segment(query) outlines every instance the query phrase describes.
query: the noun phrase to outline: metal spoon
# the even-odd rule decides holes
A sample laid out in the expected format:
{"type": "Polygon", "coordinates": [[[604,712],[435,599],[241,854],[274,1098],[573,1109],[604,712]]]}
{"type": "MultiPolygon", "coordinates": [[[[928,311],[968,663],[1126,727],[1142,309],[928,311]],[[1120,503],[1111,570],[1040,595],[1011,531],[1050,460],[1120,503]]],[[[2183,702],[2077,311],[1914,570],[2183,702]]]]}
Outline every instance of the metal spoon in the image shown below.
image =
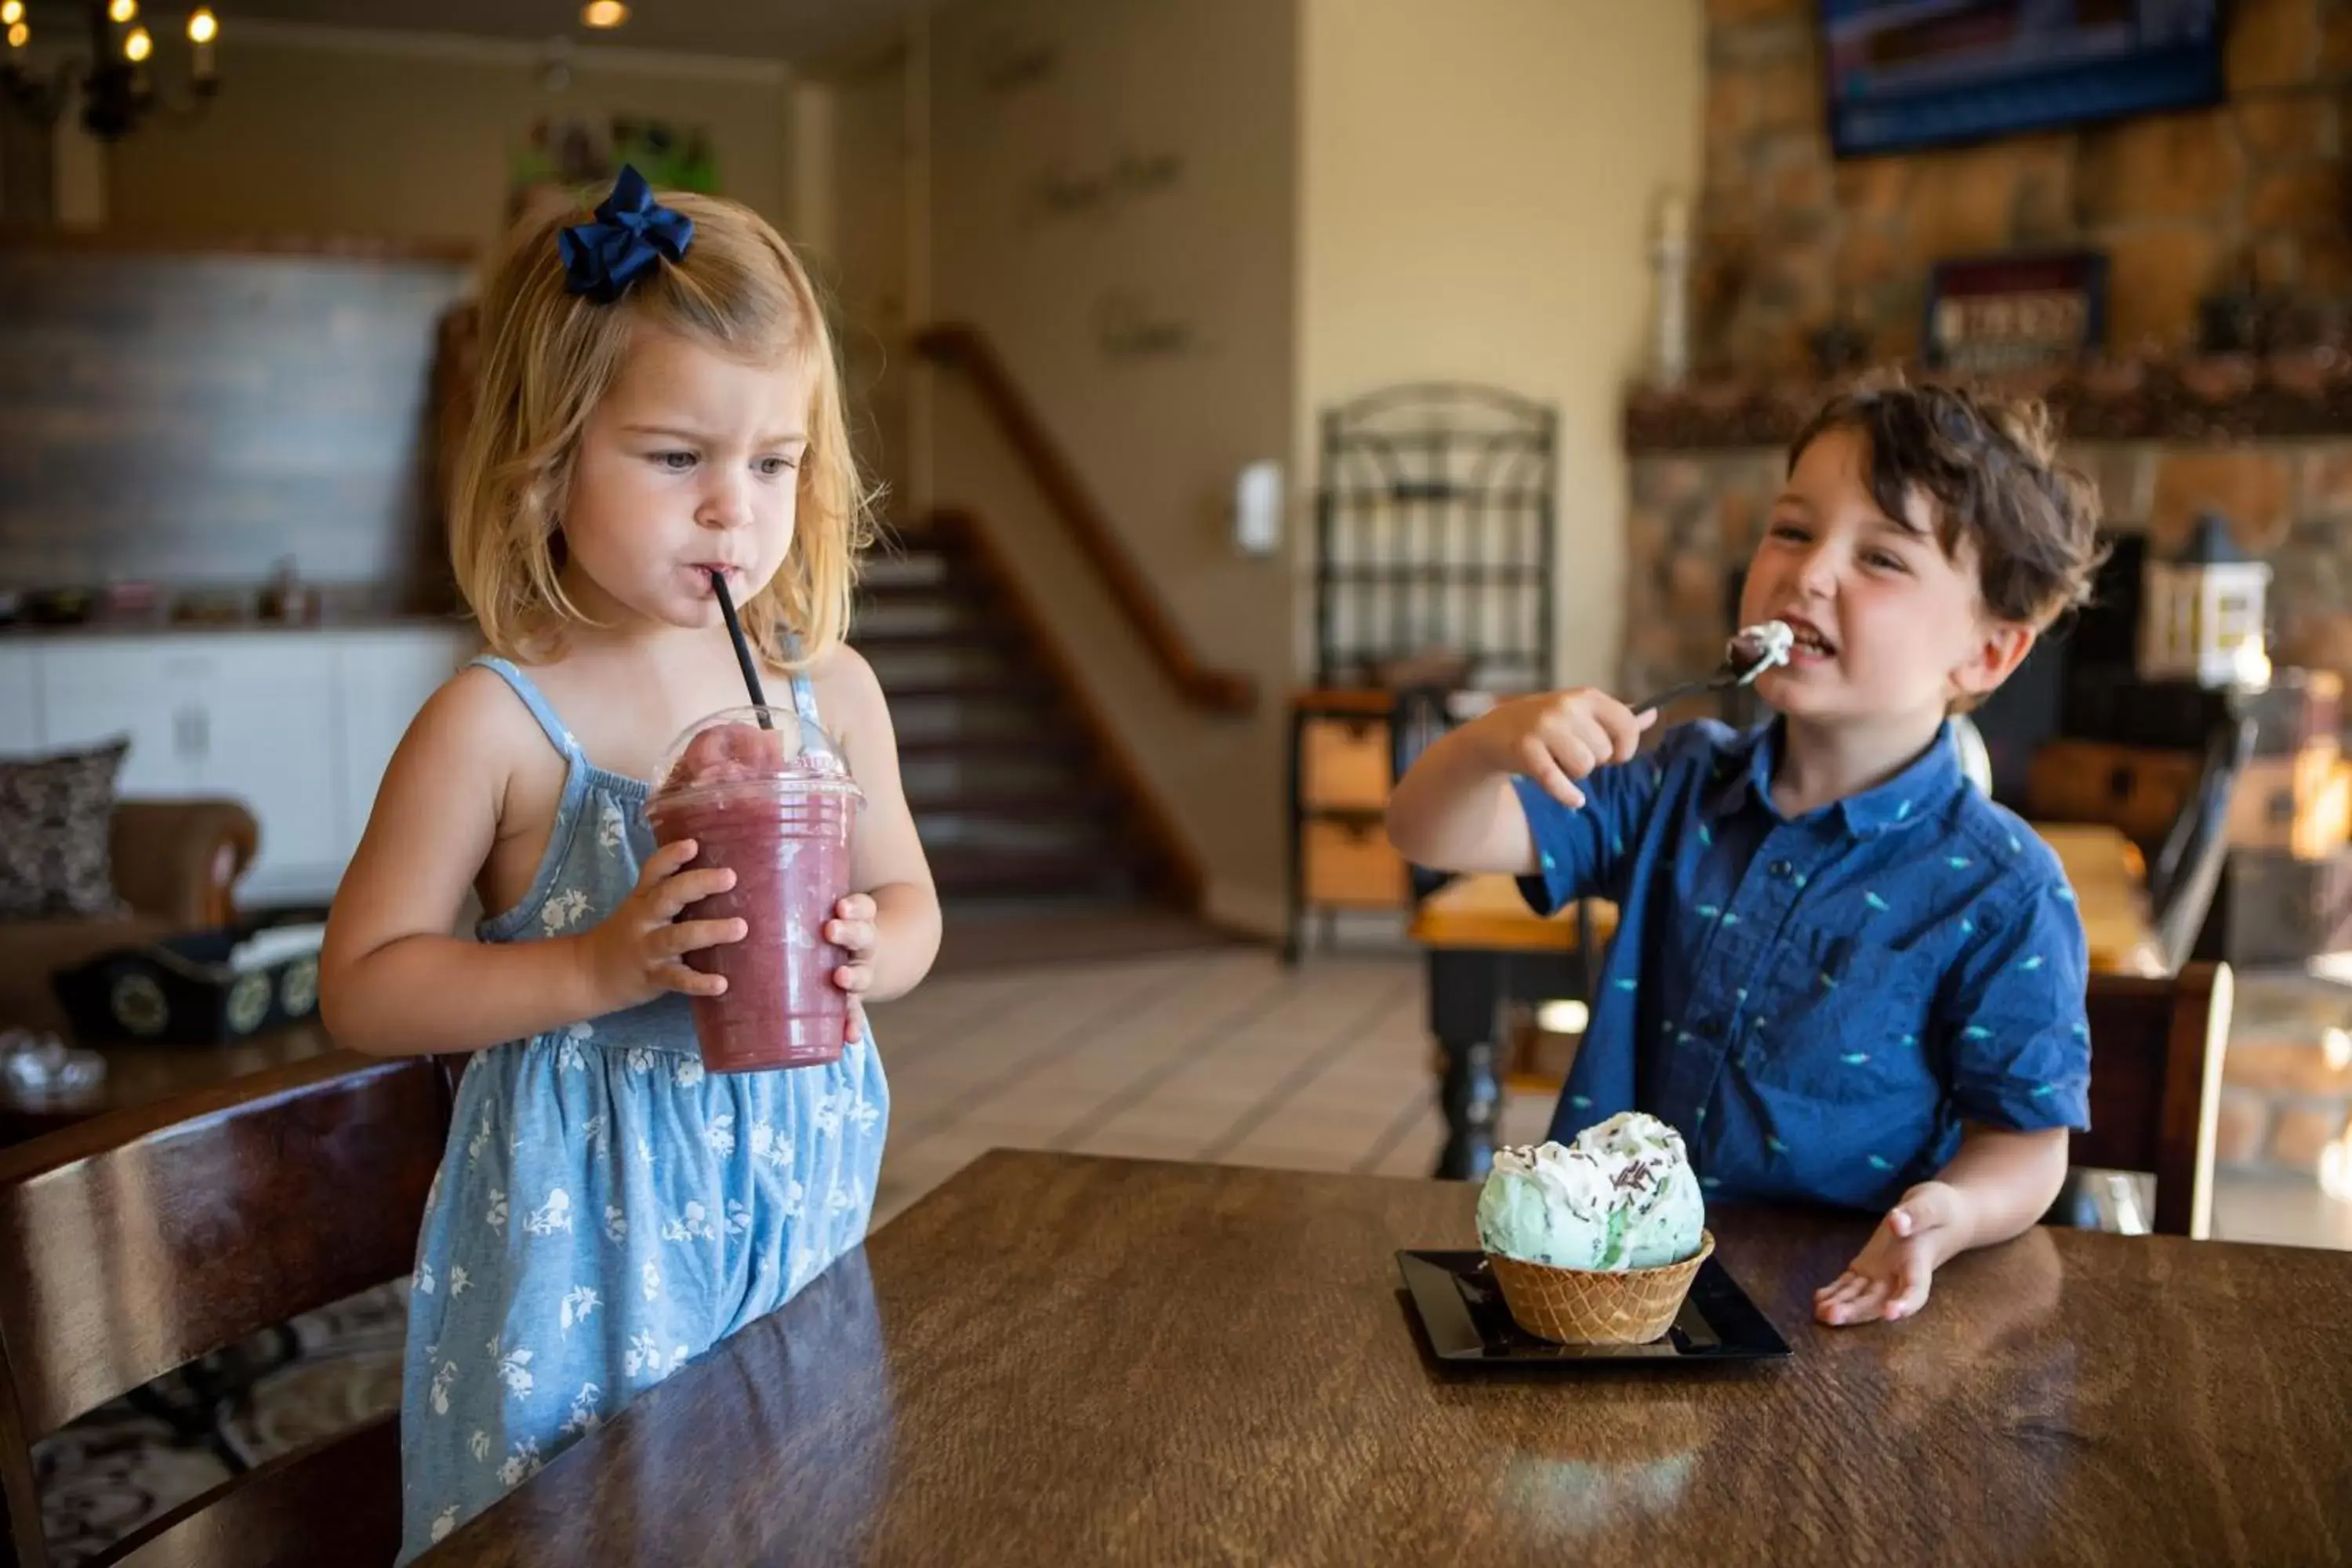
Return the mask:
{"type": "Polygon", "coordinates": [[[1636,715],[1692,696],[1749,684],[1764,671],[1786,662],[1794,647],[1795,633],[1785,622],[1774,620],[1743,628],[1727,640],[1724,662],[1710,678],[1681,684],[1633,706],[1636,715]]]}

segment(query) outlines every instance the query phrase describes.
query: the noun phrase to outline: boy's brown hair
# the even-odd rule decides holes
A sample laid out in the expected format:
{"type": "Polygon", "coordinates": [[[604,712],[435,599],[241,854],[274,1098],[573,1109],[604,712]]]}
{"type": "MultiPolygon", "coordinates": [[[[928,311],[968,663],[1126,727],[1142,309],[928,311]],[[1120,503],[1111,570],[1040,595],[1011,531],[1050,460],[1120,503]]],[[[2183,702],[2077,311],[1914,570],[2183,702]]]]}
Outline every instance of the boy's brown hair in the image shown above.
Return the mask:
{"type": "Polygon", "coordinates": [[[2086,603],[2106,550],[2095,539],[2100,509],[2095,488],[2081,471],[2060,460],[2048,411],[2039,400],[1983,395],[1948,385],[1883,383],[1858,386],[1828,401],[1807,423],[1788,448],[1791,472],[1810,444],[1832,429],[1860,436],[1867,447],[1865,480],[1874,500],[1889,518],[1906,518],[1915,493],[1928,500],[1937,538],[1947,556],[1955,559],[1963,538],[1974,545],[1980,594],[1989,615],[2041,631],[2065,611],[2086,603]]]}

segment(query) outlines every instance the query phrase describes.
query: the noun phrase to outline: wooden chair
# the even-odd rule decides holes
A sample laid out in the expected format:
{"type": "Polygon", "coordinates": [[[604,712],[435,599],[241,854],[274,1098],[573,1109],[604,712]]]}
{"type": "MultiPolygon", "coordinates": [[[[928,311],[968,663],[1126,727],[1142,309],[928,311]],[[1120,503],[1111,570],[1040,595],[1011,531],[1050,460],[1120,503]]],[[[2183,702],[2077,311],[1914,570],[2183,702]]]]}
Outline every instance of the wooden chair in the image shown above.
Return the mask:
{"type": "Polygon", "coordinates": [[[2257,724],[2251,716],[2217,724],[2209,741],[2197,786],[2159,847],[2149,875],[2149,895],[2166,973],[2178,972],[2189,959],[2207,920],[2226,862],[2231,809],[2235,789],[2252,758],[2257,737],[2257,724]]]}
{"type": "MultiPolygon", "coordinates": [[[[425,1202],[445,1143],[451,1107],[448,1072],[432,1058],[380,1059],[335,1051],[148,1107],[111,1113],[0,1154],[0,1489],[14,1562],[26,1568],[48,1565],[30,1446],[74,1418],[172,1370],[299,1315],[408,1274],[425,1202]]],[[[142,1550],[175,1565],[388,1564],[397,1552],[401,1509],[396,1417],[387,1416],[358,1431],[262,1464],[153,1521],[95,1562],[110,1564],[142,1550]]]]}
{"type": "Polygon", "coordinates": [[[2155,1179],[2151,1229],[2158,1234],[2203,1238],[2210,1235],[2212,1171],[2221,1079],[2232,1004],[2233,976],[2227,963],[2191,963],[2165,977],[2093,973],[2086,997],[2091,1044],[2090,1130],[2072,1139],[2069,1159],[2076,1173],[2089,1170],[2147,1173],[2155,1179]]]}

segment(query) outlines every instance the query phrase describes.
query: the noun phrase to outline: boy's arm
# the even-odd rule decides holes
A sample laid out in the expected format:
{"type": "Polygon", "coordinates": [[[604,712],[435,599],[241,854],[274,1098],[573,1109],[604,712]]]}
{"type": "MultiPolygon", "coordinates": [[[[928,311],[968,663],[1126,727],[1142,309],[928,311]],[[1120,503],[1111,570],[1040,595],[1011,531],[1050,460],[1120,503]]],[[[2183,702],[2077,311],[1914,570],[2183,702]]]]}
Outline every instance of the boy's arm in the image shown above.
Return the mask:
{"type": "MultiPolygon", "coordinates": [[[[1528,879],[1542,871],[1549,886],[1562,852],[1548,841],[1563,824],[1609,816],[1625,770],[1608,766],[1634,757],[1642,732],[1655,721],[1655,710],[1638,716],[1604,692],[1581,689],[1508,700],[1439,739],[1424,752],[1393,790],[1387,811],[1388,836],[1402,856],[1417,865],[1442,871],[1504,873],[1528,879]]],[[[1593,876],[1598,857],[1579,856],[1584,876],[1593,876]]]]}
{"type": "Polygon", "coordinates": [[[1961,1146],[1936,1177],[1907,1191],[1843,1277],[1817,1293],[1817,1314],[1833,1324],[1907,1316],[1926,1301],[1933,1271],[1960,1252],[2012,1239],[2040,1220],[2055,1200],[2068,1170],[2069,1132],[2088,1125],[2089,1044],[2084,999],[2088,975],[2087,947],[2072,893],[2053,864],[2045,879],[2019,904],[1990,922],[1955,970],[1937,1021],[1951,1077],[1951,1097],[1965,1124],[1961,1146]]]}
{"type": "Polygon", "coordinates": [[[1958,1212],[1953,1217],[1953,1239],[1946,1257],[2012,1239],[2042,1219],[2058,1195],[2068,1168],[2069,1131],[2060,1127],[2021,1131],[1969,1124],[1959,1149],[1938,1174],[1937,1182],[1952,1190],[1958,1212]]]}
{"type": "Polygon", "coordinates": [[[1485,753],[1478,738],[1466,727],[1449,731],[1427,748],[1395,785],[1386,810],[1386,825],[1392,844],[1406,859],[1434,870],[1529,875],[1537,868],[1537,853],[1527,816],[1520,805],[1511,773],[1496,771],[1485,753]]]}

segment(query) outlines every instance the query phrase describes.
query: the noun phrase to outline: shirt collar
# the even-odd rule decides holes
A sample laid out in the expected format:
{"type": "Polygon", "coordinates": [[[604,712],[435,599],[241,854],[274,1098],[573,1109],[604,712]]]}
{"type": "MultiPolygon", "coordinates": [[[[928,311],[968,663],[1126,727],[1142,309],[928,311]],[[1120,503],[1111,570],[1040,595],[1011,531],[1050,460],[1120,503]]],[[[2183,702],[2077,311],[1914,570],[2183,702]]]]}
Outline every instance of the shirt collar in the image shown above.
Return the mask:
{"type": "MultiPolygon", "coordinates": [[[[1835,803],[1844,828],[1857,837],[1869,837],[1931,816],[1953,791],[1966,784],[1950,723],[1948,720],[1924,752],[1886,783],[1835,803]]],[[[1704,803],[1708,814],[1719,817],[1734,812],[1751,800],[1771,812],[1770,790],[1784,721],[1778,716],[1737,737],[1719,755],[1704,803]]]]}

